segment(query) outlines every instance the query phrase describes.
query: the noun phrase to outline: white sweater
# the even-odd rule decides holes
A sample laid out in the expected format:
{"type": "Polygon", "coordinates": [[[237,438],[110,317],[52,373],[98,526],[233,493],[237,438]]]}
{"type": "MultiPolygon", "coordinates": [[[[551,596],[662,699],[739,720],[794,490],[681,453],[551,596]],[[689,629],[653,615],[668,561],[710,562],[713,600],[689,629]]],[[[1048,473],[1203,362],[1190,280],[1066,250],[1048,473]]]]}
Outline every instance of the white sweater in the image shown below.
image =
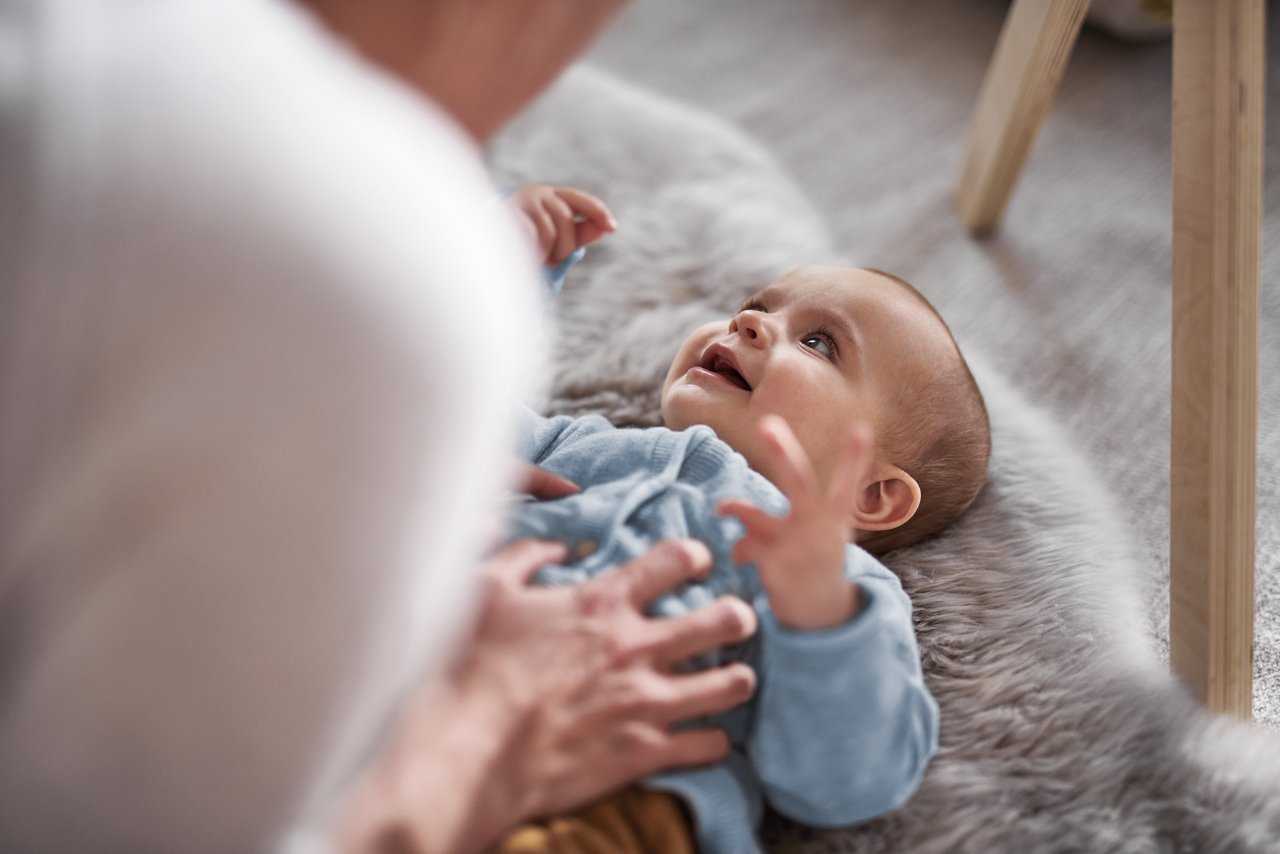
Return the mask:
{"type": "Polygon", "coordinates": [[[525,384],[536,348],[520,322],[536,314],[535,264],[511,224],[495,221],[492,193],[472,143],[439,111],[371,66],[285,0],[0,0],[0,851],[253,851],[279,846],[291,827],[318,825],[414,675],[437,666],[466,618],[482,508],[505,474],[508,402],[525,384]]]}

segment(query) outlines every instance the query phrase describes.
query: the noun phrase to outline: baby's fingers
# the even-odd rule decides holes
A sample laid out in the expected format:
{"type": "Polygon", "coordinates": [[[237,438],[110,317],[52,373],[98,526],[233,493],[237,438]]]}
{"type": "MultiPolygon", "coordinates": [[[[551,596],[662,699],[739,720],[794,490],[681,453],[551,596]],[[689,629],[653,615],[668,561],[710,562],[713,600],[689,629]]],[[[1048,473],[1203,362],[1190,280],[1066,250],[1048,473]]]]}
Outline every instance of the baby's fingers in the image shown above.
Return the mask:
{"type": "Polygon", "coordinates": [[[556,227],[552,218],[541,205],[532,205],[524,209],[529,221],[534,227],[538,253],[544,261],[555,244],[556,236],[556,227]]]}
{"type": "Polygon", "coordinates": [[[729,499],[720,503],[717,507],[717,514],[722,515],[731,515],[739,519],[747,528],[749,532],[772,533],[777,529],[782,520],[762,510],[750,502],[742,499],[729,499]]]}
{"type": "Polygon", "coordinates": [[[567,203],[557,196],[553,195],[547,197],[544,201],[544,207],[555,223],[555,242],[551,249],[548,260],[552,264],[558,264],[570,255],[577,248],[576,239],[576,226],[574,212],[567,203]]]}
{"type": "Polygon", "coordinates": [[[780,538],[785,520],[771,515],[747,501],[738,499],[729,499],[717,506],[717,512],[721,515],[732,515],[739,519],[746,528],[746,533],[735,543],[731,556],[734,562],[740,564],[755,562],[760,555],[762,550],[770,548],[780,538]]]}
{"type": "Polygon", "coordinates": [[[870,429],[865,425],[856,425],[848,436],[827,493],[834,507],[852,507],[856,503],[860,489],[860,485],[870,470],[872,461],[870,429]]]}
{"type": "Polygon", "coordinates": [[[582,216],[593,222],[604,232],[611,232],[617,229],[617,223],[611,212],[604,202],[593,195],[577,189],[565,187],[558,187],[556,191],[557,196],[565,202],[572,209],[574,213],[582,216]]]}
{"type": "Polygon", "coordinates": [[[574,227],[575,237],[576,243],[578,247],[589,245],[597,240],[609,231],[601,226],[593,220],[588,219],[576,223],[574,227]]]}
{"type": "Polygon", "coordinates": [[[766,415],[760,420],[759,428],[767,449],[772,457],[773,469],[776,484],[792,503],[793,510],[809,496],[818,494],[818,480],[806,453],[785,419],[776,415],[766,415]]]}

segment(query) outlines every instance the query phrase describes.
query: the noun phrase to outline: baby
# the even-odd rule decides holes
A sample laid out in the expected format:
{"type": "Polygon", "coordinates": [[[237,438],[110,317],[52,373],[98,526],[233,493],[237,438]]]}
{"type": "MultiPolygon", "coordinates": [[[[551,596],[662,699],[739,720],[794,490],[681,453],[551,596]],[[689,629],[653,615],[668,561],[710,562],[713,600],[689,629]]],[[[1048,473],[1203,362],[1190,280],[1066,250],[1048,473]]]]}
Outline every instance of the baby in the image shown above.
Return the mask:
{"type": "MultiPolygon", "coordinates": [[[[924,686],[907,598],[897,578],[872,556],[935,535],[956,519],[974,499],[983,481],[991,442],[982,398],[945,322],[914,288],[892,275],[859,268],[805,267],[752,294],[731,317],[694,329],[675,355],[661,391],[664,428],[619,430],[600,417],[544,418],[526,412],[520,431],[521,456],[581,486],[576,495],[519,506],[508,534],[566,541],[571,555],[565,565],[541,569],[538,583],[575,584],[636,557],[664,537],[692,537],[705,542],[715,558],[710,577],[655,602],[654,611],[666,615],[685,613],[725,593],[740,596],[757,609],[760,628],[753,640],[697,667],[744,660],[756,670],[758,688],[750,702],[710,722],[725,729],[733,746],[727,759],[711,767],[661,774],[574,817],[520,829],[504,843],[505,851],[562,850],[574,836],[608,847],[682,847],[709,852],[759,850],[755,835],[765,804],[804,824],[827,827],[856,824],[896,808],[912,796],[937,745],[938,706],[924,686]],[[621,827],[656,832],[660,837],[617,839],[621,827]]],[[[563,239],[565,227],[596,238],[613,223],[599,199],[577,207],[554,187],[519,190],[512,201],[520,210],[555,195],[573,215],[549,216],[556,229],[537,229],[548,265],[560,265],[582,243],[563,239]]]]}

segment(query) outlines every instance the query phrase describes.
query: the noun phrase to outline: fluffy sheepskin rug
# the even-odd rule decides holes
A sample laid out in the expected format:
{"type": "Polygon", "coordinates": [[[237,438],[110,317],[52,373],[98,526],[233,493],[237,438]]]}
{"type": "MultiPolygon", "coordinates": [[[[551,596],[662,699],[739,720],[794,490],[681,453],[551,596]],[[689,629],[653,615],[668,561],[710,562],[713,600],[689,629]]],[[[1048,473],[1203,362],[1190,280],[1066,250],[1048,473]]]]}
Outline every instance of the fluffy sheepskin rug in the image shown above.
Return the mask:
{"type": "MultiPolygon", "coordinates": [[[[1188,697],[1153,650],[1136,567],[1103,491],[1057,429],[972,349],[968,354],[994,421],[994,452],[987,486],[967,516],[943,536],[887,557],[912,597],[925,674],[942,710],[941,748],[916,797],[902,809],[855,829],[819,832],[773,817],[763,831],[770,848],[781,851],[1088,851],[1280,852],[1280,737],[1259,727],[1211,717],[1188,697]]],[[[491,153],[495,175],[505,186],[532,181],[578,185],[607,199],[622,226],[574,270],[556,309],[557,337],[547,411],[576,414],[598,412],[621,424],[658,424],[658,389],[669,360],[690,327],[727,314],[748,292],[802,263],[842,261],[817,214],[761,147],[720,121],[584,68],[569,76],[496,142],[491,153]]]]}

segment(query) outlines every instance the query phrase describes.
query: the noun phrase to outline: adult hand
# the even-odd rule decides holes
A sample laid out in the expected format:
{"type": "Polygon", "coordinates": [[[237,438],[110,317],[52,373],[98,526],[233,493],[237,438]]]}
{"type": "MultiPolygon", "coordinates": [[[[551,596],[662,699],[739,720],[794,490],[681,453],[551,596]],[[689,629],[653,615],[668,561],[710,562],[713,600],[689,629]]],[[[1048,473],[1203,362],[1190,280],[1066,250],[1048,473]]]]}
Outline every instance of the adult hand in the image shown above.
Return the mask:
{"type": "Polygon", "coordinates": [[[426,686],[408,707],[378,769],[354,799],[345,834],[349,850],[444,851],[482,848],[518,821],[574,808],[626,783],[664,768],[707,764],[723,758],[730,745],[720,729],[672,730],[677,721],[724,711],[745,701],[755,688],[753,671],[741,663],[692,673],[677,673],[676,666],[692,656],[746,639],[755,629],[755,613],[742,601],[726,596],[705,608],[675,619],[650,619],[642,608],[658,595],[708,572],[711,558],[704,545],[689,541],[668,541],[616,571],[576,587],[530,588],[527,580],[540,566],[565,559],[564,545],[528,540],[507,546],[487,563],[483,601],[474,636],[454,670],[441,684],[426,686]]]}
{"type": "Polygon", "coordinates": [[[485,140],[552,81],[591,41],[605,23],[624,5],[625,0],[376,0],[306,0],[337,30],[357,44],[367,55],[422,90],[456,118],[477,140],[485,140]]]}
{"type": "Polygon", "coordinates": [[[565,497],[580,492],[580,487],[568,479],[528,462],[518,461],[518,473],[517,482],[521,490],[540,500],[548,500],[565,497]]]}

